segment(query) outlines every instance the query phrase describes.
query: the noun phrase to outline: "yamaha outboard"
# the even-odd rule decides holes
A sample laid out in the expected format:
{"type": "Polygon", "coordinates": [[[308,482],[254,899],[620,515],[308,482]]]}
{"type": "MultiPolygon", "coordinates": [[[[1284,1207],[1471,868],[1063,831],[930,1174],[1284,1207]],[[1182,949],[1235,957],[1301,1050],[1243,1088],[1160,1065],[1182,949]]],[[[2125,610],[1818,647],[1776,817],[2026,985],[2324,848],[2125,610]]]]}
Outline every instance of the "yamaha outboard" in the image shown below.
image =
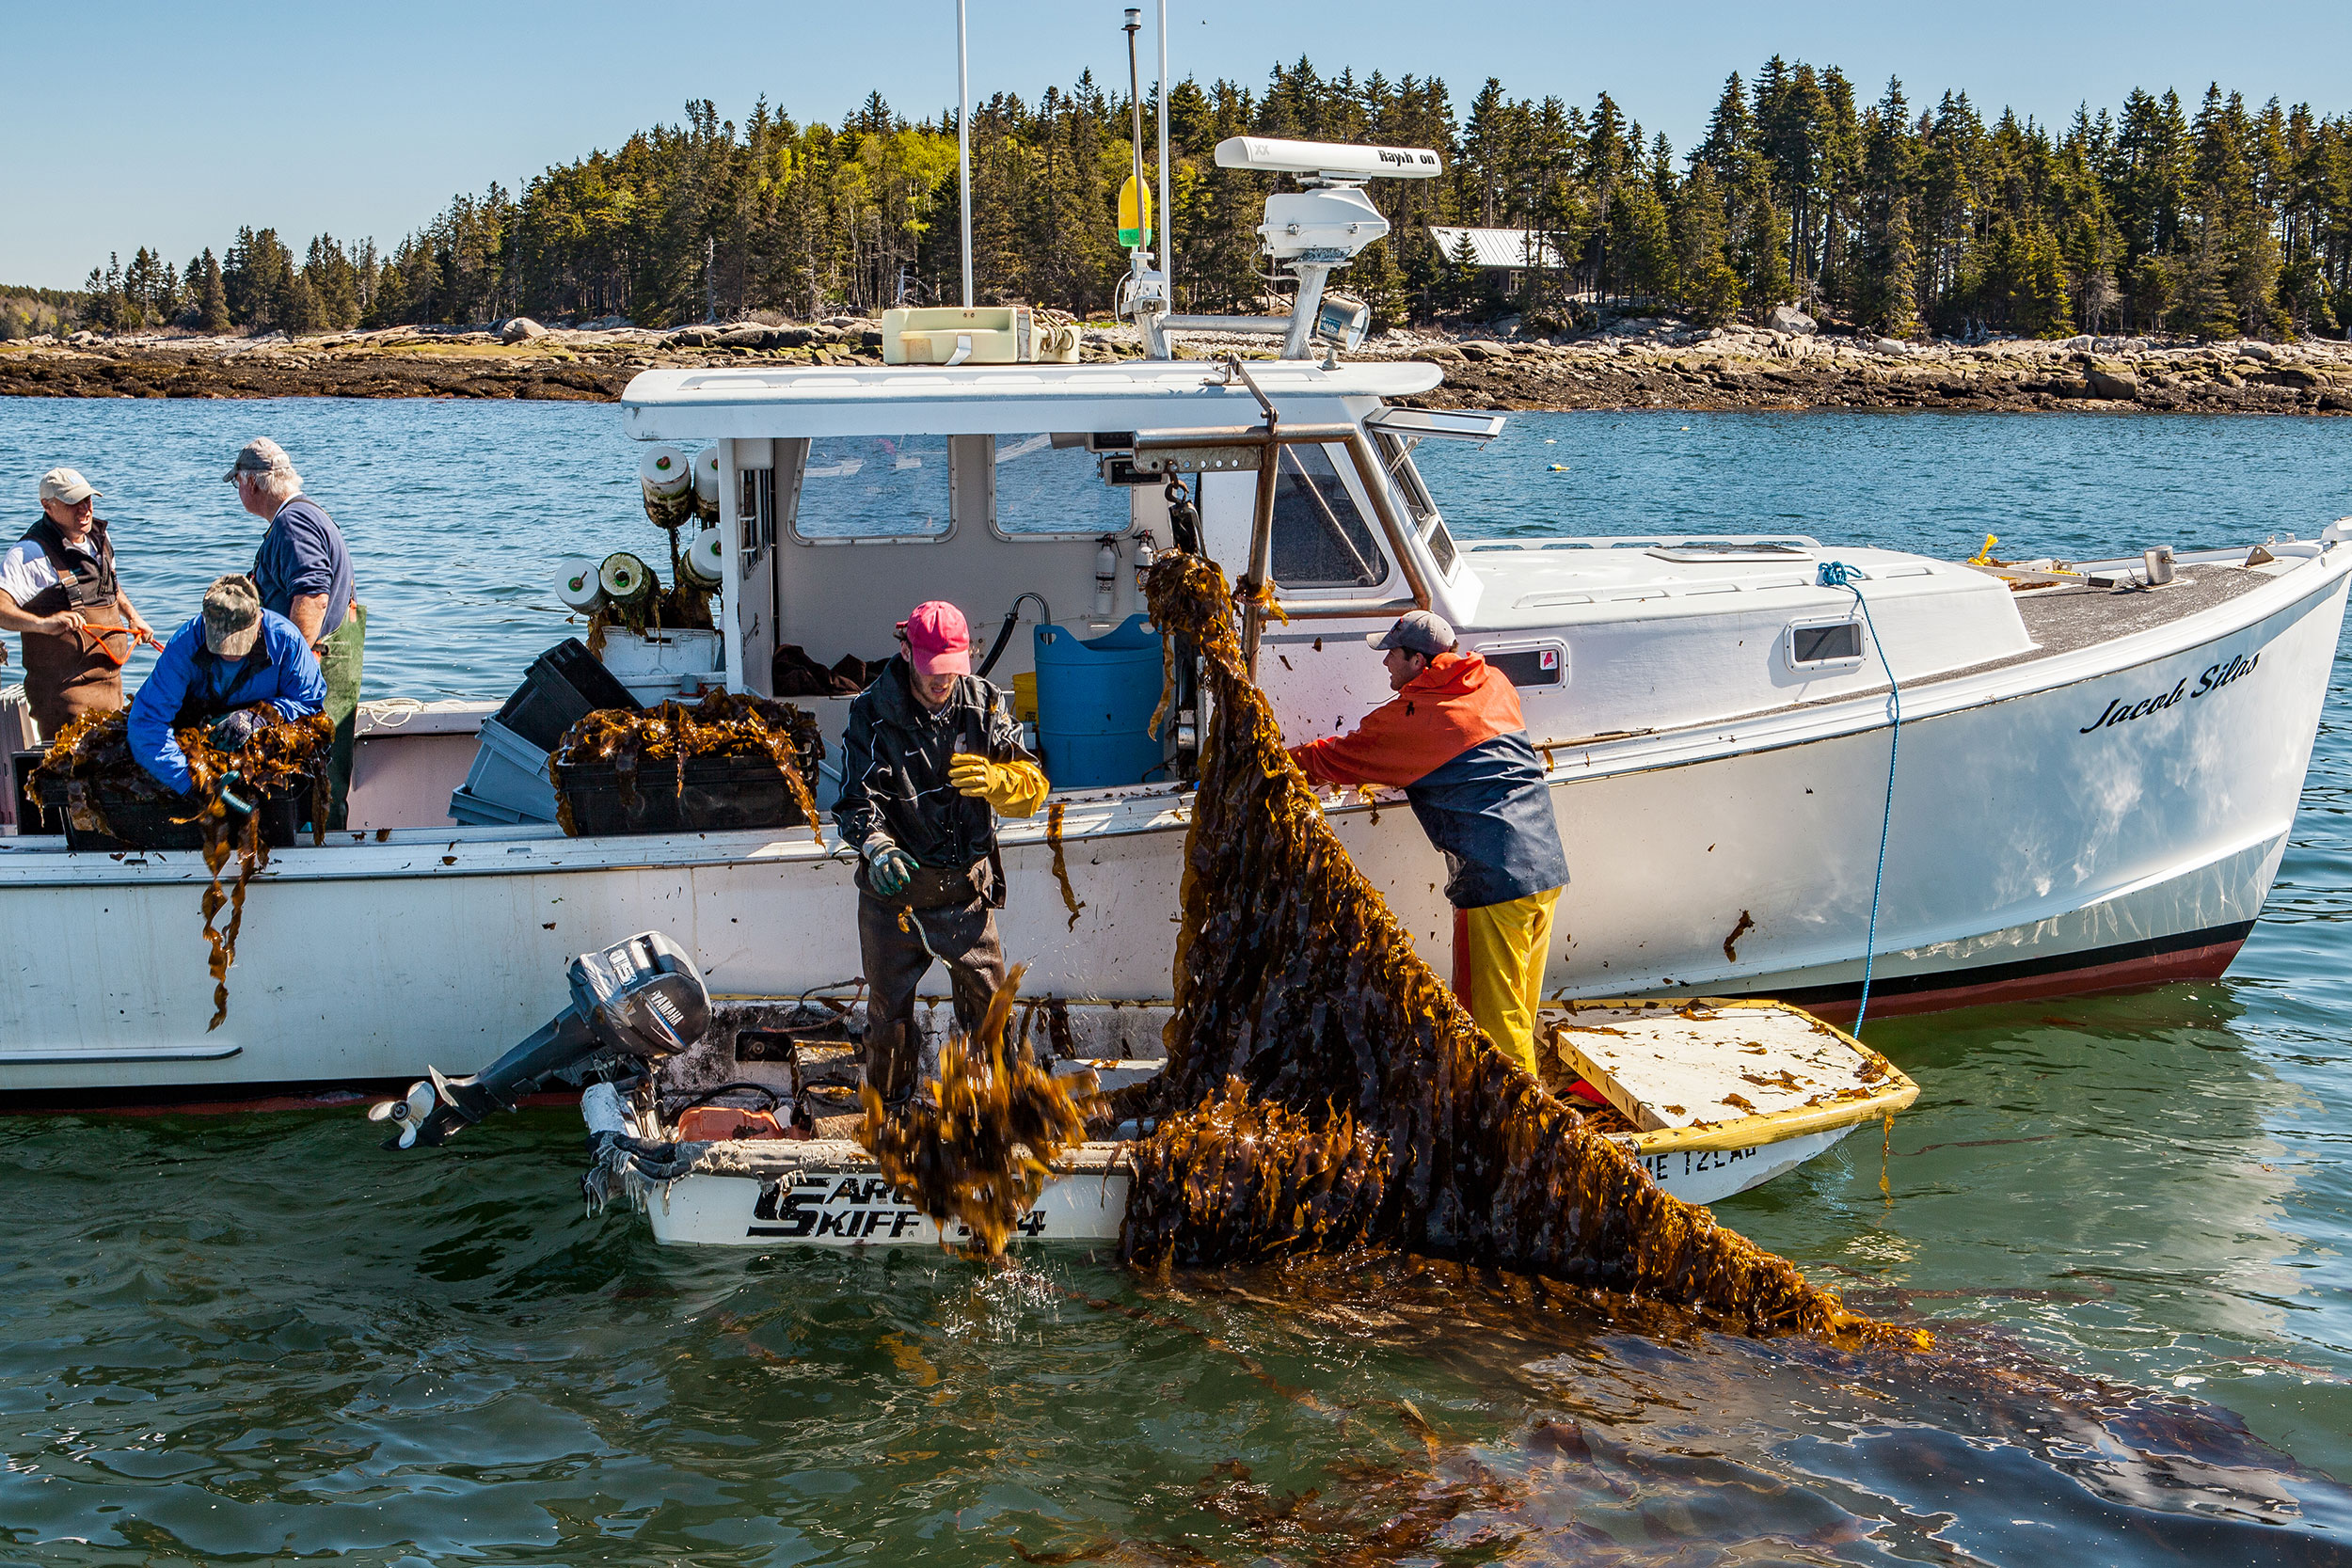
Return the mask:
{"type": "Polygon", "coordinates": [[[700,1039],[711,1022],[707,990],[689,954],[666,935],[650,931],[573,959],[568,969],[572,1005],[485,1070],[452,1080],[434,1069],[403,1098],[372,1105],[369,1119],[392,1124],[397,1132],[384,1144],[388,1149],[437,1145],[498,1109],[513,1110],[520,1100],[554,1079],[581,1085],[596,1077],[634,1076],[644,1066],[677,1053],[700,1039]]]}

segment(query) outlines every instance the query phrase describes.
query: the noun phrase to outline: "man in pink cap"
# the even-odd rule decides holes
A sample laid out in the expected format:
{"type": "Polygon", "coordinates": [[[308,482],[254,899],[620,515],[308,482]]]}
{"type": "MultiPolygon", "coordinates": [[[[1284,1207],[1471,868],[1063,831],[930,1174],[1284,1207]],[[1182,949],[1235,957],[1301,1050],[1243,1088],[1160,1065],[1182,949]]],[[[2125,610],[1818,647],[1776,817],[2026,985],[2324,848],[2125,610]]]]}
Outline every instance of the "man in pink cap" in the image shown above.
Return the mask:
{"type": "Polygon", "coordinates": [[[946,963],[958,1022],[966,1032],[976,1030],[1007,971],[993,914],[1005,903],[1004,875],[995,837],[996,814],[1027,817],[1041,805],[1050,786],[1037,760],[1022,747],[1007,693],[972,673],[970,633],[964,616],[950,603],[929,600],[896,628],[902,647],[880,677],[851,703],[843,740],[843,786],[834,812],[843,843],[858,850],[859,932],[869,1002],[864,1053],[866,1080],[890,1107],[905,1103],[914,1089],[920,1042],[914,1021],[916,989],[936,957],[946,963]]]}

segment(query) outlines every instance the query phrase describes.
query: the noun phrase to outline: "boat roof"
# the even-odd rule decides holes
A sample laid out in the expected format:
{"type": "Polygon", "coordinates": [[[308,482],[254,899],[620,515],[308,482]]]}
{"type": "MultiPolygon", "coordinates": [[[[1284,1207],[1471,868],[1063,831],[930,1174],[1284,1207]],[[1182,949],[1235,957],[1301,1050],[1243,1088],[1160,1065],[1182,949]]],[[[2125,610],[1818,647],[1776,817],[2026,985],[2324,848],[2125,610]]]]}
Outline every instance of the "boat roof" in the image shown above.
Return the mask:
{"type": "MultiPolygon", "coordinates": [[[[633,377],[622,395],[625,430],[634,438],[670,441],[872,434],[934,435],[1025,433],[1042,430],[1156,429],[1255,424],[1260,417],[1254,395],[1218,362],[1133,360],[1110,363],[938,367],[769,367],[713,370],[651,370],[633,377]]],[[[1313,361],[1252,361],[1249,371],[1270,396],[1286,399],[1392,399],[1428,391],[1443,380],[1438,365],[1415,361],[1345,363],[1327,369],[1313,361]]]]}

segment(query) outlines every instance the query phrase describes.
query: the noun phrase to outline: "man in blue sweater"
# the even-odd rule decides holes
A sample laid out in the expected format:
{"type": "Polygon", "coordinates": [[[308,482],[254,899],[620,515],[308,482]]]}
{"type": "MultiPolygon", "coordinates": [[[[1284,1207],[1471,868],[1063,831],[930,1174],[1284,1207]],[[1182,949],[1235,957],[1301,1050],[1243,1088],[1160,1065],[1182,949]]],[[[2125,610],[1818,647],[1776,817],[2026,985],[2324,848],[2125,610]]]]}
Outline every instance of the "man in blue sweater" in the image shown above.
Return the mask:
{"type": "Polygon", "coordinates": [[[213,725],[215,745],[226,751],[241,747],[270,720],[251,708],[268,702],[282,719],[294,720],[321,712],[327,693],[319,665],[301,631],[288,619],[263,610],[252,579],[241,575],[218,578],[206,592],[201,614],[187,621],[170,639],[131,704],[128,728],[131,755],[158,781],[175,791],[186,792],[194,780],[173,730],[200,723],[213,725]]]}
{"type": "Polygon", "coordinates": [[[356,737],[356,713],[362,674],[366,611],[356,600],[352,562],[342,531],[322,507],[303,493],[303,481],[284,449],[265,436],[247,442],[224,478],[234,484],[243,509],[268,523],[251,575],[264,610],[291,621],[317,655],[327,690],[326,711],[337,729],[330,763],[330,827],[342,827],[356,737]]]}

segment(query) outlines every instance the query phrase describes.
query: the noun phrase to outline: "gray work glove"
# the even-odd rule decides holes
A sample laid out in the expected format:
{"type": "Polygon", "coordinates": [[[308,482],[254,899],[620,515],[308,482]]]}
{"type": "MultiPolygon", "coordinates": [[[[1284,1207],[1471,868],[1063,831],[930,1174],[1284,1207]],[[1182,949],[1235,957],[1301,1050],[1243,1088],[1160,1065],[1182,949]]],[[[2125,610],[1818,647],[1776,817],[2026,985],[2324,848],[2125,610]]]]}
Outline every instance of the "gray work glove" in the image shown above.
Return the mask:
{"type": "Polygon", "coordinates": [[[886,896],[894,895],[905,888],[919,864],[907,851],[878,837],[869,841],[864,852],[871,883],[877,892],[886,896]]]}
{"type": "Polygon", "coordinates": [[[240,709],[216,720],[211,727],[210,736],[213,746],[224,752],[232,752],[242,749],[264,725],[264,719],[252,709],[240,709]]]}

